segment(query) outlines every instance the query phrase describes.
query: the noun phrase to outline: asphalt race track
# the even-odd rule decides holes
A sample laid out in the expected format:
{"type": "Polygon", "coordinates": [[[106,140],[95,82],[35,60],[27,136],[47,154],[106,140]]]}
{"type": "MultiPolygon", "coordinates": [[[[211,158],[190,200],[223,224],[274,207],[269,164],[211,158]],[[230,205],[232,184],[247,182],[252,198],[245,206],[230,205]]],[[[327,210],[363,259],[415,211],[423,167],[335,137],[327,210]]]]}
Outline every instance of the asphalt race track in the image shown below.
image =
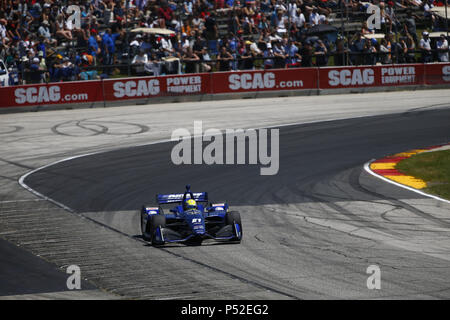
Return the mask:
{"type": "Polygon", "coordinates": [[[163,104],[5,114],[0,117],[0,299],[305,299],[450,298],[450,250],[449,227],[450,205],[389,184],[366,173],[362,166],[371,159],[419,147],[450,142],[450,90],[418,91],[259,99],[163,104]],[[156,249],[141,240],[137,209],[144,203],[150,204],[157,192],[182,192],[187,182],[195,189],[208,191],[213,202],[226,200],[242,214],[244,239],[240,245],[206,242],[201,246],[171,245],[156,249]],[[280,128],[280,159],[278,175],[260,176],[260,165],[171,165],[170,154],[173,143],[167,143],[174,129],[186,128],[191,131],[194,121],[202,120],[204,129],[280,128]],[[76,264],[81,269],[82,290],[66,290],[66,267],[76,264]],[[374,264],[381,269],[381,290],[369,290],[367,269],[374,264]]]}
{"type": "MultiPolygon", "coordinates": [[[[450,109],[445,105],[438,109],[417,109],[391,114],[286,126],[280,127],[280,161],[278,174],[264,177],[259,174],[260,165],[173,165],[169,158],[174,142],[160,143],[130,147],[80,157],[54,164],[28,175],[23,182],[30,188],[69,208],[77,217],[81,216],[97,222],[99,227],[118,234],[126,242],[133,242],[136,255],[152,261],[153,274],[131,296],[153,298],[167,297],[184,298],[206,298],[211,291],[211,298],[269,298],[286,299],[343,298],[450,298],[450,206],[389,184],[365,173],[363,164],[372,159],[418,147],[450,142],[450,109]],[[245,237],[240,245],[228,245],[205,242],[200,248],[177,245],[155,248],[146,245],[140,238],[138,209],[144,203],[151,204],[156,193],[182,192],[188,182],[195,191],[208,191],[212,201],[228,201],[232,207],[241,211],[245,237]],[[370,265],[378,265],[381,271],[381,290],[369,290],[365,284],[369,275],[365,272],[370,265]],[[164,285],[170,291],[166,296],[158,292],[164,285]],[[182,277],[190,277],[196,285],[190,285],[182,277]],[[175,271],[184,276],[170,278],[175,271]]],[[[102,287],[102,281],[96,281],[95,272],[90,280],[102,287]]],[[[122,266],[127,269],[127,261],[123,257],[122,266]]],[[[127,292],[115,291],[127,298],[127,292]]]]}

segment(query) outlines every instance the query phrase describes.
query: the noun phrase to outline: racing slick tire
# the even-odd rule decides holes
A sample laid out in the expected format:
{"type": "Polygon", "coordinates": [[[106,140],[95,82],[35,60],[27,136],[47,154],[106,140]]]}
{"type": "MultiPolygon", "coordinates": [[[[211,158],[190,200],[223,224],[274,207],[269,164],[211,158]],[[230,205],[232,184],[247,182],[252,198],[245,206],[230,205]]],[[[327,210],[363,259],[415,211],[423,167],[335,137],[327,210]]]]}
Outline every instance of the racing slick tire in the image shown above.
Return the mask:
{"type": "Polygon", "coordinates": [[[141,209],[140,216],[140,221],[141,229],[142,239],[146,241],[151,241],[151,238],[147,235],[149,234],[147,230],[148,230],[149,223],[150,219],[149,218],[146,223],[146,219],[147,213],[145,207],[147,206],[143,206],[141,209]]]}
{"type": "Polygon", "coordinates": [[[166,218],[164,215],[159,214],[155,215],[150,216],[147,224],[147,228],[148,232],[151,236],[150,242],[151,240],[152,245],[160,245],[164,244],[164,239],[162,233],[158,235],[157,232],[160,227],[159,232],[161,232],[161,228],[164,228],[166,225],[166,218]]]}
{"type": "Polygon", "coordinates": [[[230,225],[232,226],[235,237],[230,240],[240,242],[242,238],[243,232],[242,226],[240,213],[237,211],[231,211],[226,213],[225,220],[226,225],[230,225]],[[237,226],[236,228],[235,224],[236,222],[237,226]]]}

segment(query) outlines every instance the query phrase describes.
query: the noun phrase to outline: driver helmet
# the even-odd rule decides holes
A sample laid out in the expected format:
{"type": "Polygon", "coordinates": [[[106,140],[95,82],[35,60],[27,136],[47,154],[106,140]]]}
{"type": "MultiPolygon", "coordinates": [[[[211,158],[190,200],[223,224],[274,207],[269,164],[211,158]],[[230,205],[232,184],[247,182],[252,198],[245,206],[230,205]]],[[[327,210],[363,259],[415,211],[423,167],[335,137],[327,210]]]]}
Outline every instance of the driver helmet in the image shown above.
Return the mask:
{"type": "Polygon", "coordinates": [[[197,204],[195,200],[191,199],[190,199],[186,201],[186,209],[197,209],[197,204]]]}

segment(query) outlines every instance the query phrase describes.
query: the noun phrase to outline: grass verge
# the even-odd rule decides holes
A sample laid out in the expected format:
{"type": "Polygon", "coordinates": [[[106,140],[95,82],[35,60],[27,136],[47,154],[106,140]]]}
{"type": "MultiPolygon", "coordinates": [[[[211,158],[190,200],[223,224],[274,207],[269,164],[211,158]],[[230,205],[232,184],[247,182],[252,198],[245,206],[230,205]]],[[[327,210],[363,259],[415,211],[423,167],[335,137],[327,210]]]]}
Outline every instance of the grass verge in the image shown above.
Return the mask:
{"type": "Polygon", "coordinates": [[[450,150],[443,150],[440,151],[421,153],[401,161],[396,165],[396,169],[405,174],[410,175],[423,180],[427,183],[427,187],[423,190],[426,192],[431,193],[450,200],[450,150]]]}

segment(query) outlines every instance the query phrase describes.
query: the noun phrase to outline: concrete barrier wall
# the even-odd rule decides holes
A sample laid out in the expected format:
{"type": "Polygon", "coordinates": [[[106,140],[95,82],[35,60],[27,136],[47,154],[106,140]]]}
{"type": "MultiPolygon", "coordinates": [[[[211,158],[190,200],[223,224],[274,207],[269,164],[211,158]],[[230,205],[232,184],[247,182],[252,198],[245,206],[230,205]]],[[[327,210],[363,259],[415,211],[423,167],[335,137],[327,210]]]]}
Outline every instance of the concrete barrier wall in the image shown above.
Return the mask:
{"type": "Polygon", "coordinates": [[[146,104],[168,102],[206,101],[228,99],[233,99],[328,94],[402,90],[412,90],[436,88],[450,88],[450,63],[437,63],[435,64],[416,64],[369,66],[281,69],[174,75],[155,77],[127,78],[87,81],[65,82],[7,87],[0,88],[0,112],[4,112],[49,109],[64,109],[78,107],[101,107],[128,104],[146,104]]]}

